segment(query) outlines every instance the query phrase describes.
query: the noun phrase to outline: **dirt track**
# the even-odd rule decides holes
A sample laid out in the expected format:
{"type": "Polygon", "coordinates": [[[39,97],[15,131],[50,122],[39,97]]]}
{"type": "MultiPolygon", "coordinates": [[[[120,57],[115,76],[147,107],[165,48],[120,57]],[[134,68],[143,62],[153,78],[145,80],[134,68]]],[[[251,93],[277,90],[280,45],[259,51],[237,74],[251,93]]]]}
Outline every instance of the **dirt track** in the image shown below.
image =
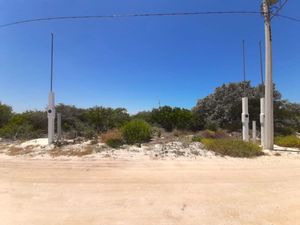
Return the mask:
{"type": "Polygon", "coordinates": [[[97,161],[92,162],[80,161],[64,162],[50,161],[10,160],[0,160],[0,208],[0,224],[7,225],[118,225],[124,224],[133,225],[207,225],[235,225],[239,224],[244,225],[250,224],[257,225],[290,225],[299,224],[300,218],[300,160],[279,158],[274,157],[268,158],[263,157],[259,159],[247,160],[205,159],[197,161],[97,161]]]}

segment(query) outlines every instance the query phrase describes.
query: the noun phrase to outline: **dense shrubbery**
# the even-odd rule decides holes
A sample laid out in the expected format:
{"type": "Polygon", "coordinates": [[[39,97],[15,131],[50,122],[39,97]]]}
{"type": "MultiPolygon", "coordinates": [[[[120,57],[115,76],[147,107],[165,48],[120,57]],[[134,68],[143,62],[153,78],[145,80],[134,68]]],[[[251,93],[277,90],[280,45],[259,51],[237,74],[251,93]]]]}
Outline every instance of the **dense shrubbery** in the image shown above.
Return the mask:
{"type": "MultiPolygon", "coordinates": [[[[74,106],[70,106],[61,104],[56,107],[56,111],[62,114],[62,127],[64,134],[67,138],[74,138],[79,136],[89,138],[94,138],[100,133],[105,132],[111,129],[122,127],[125,123],[129,121],[130,117],[126,110],[121,108],[114,109],[110,108],[97,107],[86,109],[77,108],[74,106]]],[[[47,116],[46,112],[40,111],[28,111],[20,114],[12,113],[11,107],[0,104],[0,137],[12,139],[28,139],[42,137],[47,134],[47,116]]]]}
{"type": "Polygon", "coordinates": [[[28,112],[13,115],[9,120],[0,130],[0,136],[5,138],[14,139],[26,139],[37,138],[42,136],[46,134],[47,130],[47,121],[46,114],[45,112],[37,111],[26,111],[28,112]]]}
{"type": "Polygon", "coordinates": [[[10,106],[3,104],[0,101],[0,128],[1,128],[8,123],[8,122],[11,118],[13,114],[12,112],[12,108],[10,106]]]}
{"type": "Polygon", "coordinates": [[[126,123],[121,129],[117,129],[109,131],[101,135],[101,141],[105,143],[109,146],[113,148],[117,148],[121,146],[126,143],[127,144],[139,144],[150,141],[152,134],[152,129],[150,125],[146,122],[142,120],[138,120],[136,119],[126,123]]]}
{"type": "Polygon", "coordinates": [[[168,106],[164,106],[157,109],[153,109],[151,113],[151,123],[159,125],[167,131],[171,132],[173,129],[182,130],[195,130],[193,131],[200,130],[203,126],[202,127],[203,122],[197,118],[193,113],[193,112],[187,109],[179,108],[177,107],[173,108],[168,106]]]}
{"type": "Polygon", "coordinates": [[[146,142],[150,141],[151,137],[151,127],[147,122],[140,120],[132,120],[123,126],[121,130],[122,130],[122,134],[124,139],[127,144],[133,144],[146,142]]]}
{"type": "Polygon", "coordinates": [[[299,148],[300,148],[300,139],[296,136],[279,136],[281,137],[276,137],[275,139],[275,143],[280,146],[284,147],[299,148]]]}
{"type": "MultiPolygon", "coordinates": [[[[56,107],[56,111],[62,114],[62,127],[65,137],[72,138],[80,136],[88,138],[92,138],[113,129],[119,129],[131,120],[143,120],[155,127],[163,128],[169,132],[174,130],[179,131],[197,131],[205,129],[213,131],[214,133],[206,131],[209,139],[210,135],[222,136],[223,134],[218,133],[220,128],[232,131],[241,131],[241,98],[245,93],[249,98],[249,105],[250,121],[255,119],[258,123],[256,128],[259,128],[260,101],[261,91],[261,87],[252,87],[248,81],[244,83],[232,83],[216,88],[214,93],[198,101],[197,106],[192,110],[182,108],[166,106],[161,107],[148,111],[141,112],[135,115],[130,116],[125,109],[121,108],[116,109],[100,107],[95,107],[87,109],[83,109],[61,104],[56,107]]],[[[12,112],[12,107],[0,103],[0,137],[9,138],[20,138],[25,139],[30,138],[41,137],[47,134],[47,113],[40,111],[31,111],[17,114],[12,112]]],[[[300,131],[300,105],[291,103],[281,99],[280,93],[274,90],[274,109],[275,129],[276,135],[290,135],[300,131]]]]}
{"type": "Polygon", "coordinates": [[[218,154],[226,156],[237,157],[243,157],[248,158],[263,155],[261,148],[257,145],[253,143],[247,142],[241,141],[243,140],[231,139],[228,138],[224,139],[203,139],[202,142],[208,150],[214,151],[218,154]]]}
{"type": "MultiPolygon", "coordinates": [[[[219,128],[226,129],[232,131],[237,131],[241,129],[241,105],[242,103],[241,98],[244,96],[248,96],[249,100],[249,107],[250,121],[253,120],[257,121],[259,126],[260,103],[261,91],[262,90],[261,86],[255,87],[251,86],[250,82],[241,83],[230,83],[217,88],[214,93],[198,101],[197,105],[193,110],[195,114],[202,120],[205,118],[205,128],[212,130],[219,128]]],[[[281,95],[274,87],[274,107],[275,129],[276,134],[281,135],[293,134],[296,131],[300,131],[300,104],[293,104],[281,99],[281,95]]]]}

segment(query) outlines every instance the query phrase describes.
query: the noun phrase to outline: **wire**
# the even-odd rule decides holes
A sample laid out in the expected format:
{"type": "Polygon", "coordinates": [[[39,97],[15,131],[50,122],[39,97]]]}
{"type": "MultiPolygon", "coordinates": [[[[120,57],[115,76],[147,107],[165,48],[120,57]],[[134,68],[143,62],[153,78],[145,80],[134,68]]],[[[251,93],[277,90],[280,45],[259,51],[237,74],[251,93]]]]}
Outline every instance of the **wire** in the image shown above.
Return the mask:
{"type": "Polygon", "coordinates": [[[277,14],[276,17],[278,17],[282,18],[296,22],[300,22],[300,19],[292,17],[279,14],[277,14]]]}
{"type": "Polygon", "coordinates": [[[272,13],[272,15],[271,19],[277,15],[278,15],[278,14],[286,4],[288,1],[289,0],[285,0],[284,4],[283,2],[282,4],[280,0],[280,5],[274,13],[272,13]]]}
{"type": "Polygon", "coordinates": [[[119,18],[140,17],[148,17],[169,16],[187,16],[208,15],[215,15],[234,14],[238,15],[253,14],[261,14],[261,12],[251,11],[205,11],[201,12],[189,12],[167,13],[156,13],[134,14],[122,14],[106,15],[84,16],[66,16],[52,17],[40,18],[21,20],[14,22],[3,24],[0,25],[0,29],[3,28],[10,26],[28,23],[56,20],[61,20],[82,19],[108,19],[119,18]]]}

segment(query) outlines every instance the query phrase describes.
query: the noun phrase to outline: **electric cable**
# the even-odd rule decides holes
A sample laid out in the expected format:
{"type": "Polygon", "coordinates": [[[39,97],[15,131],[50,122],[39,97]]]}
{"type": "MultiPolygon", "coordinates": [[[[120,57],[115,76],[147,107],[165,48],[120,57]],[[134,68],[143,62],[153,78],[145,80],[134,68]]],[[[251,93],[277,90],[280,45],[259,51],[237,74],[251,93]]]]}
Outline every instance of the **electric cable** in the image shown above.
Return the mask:
{"type": "Polygon", "coordinates": [[[159,13],[155,13],[133,14],[116,14],[110,15],[80,16],[63,16],[53,17],[37,18],[21,20],[9,23],[3,24],[0,25],[0,28],[4,28],[10,26],[28,23],[38,22],[42,21],[61,20],[83,19],[107,19],[120,18],[141,17],[148,17],[169,16],[187,16],[208,15],[222,15],[229,14],[244,15],[249,14],[247,15],[255,14],[259,14],[262,12],[252,11],[204,11],[202,12],[191,12],[159,13]]]}

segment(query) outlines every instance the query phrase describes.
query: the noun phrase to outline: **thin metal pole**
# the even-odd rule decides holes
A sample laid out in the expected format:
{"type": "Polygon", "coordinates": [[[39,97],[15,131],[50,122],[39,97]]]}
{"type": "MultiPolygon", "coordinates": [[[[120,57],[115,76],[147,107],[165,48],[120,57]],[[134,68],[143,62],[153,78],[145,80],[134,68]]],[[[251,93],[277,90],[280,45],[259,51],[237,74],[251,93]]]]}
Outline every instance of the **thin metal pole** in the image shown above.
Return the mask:
{"type": "Polygon", "coordinates": [[[273,89],[272,66],[272,37],[271,32],[270,5],[270,1],[266,0],[263,0],[263,11],[265,19],[265,60],[266,66],[265,93],[265,128],[264,149],[266,149],[273,150],[274,146],[274,128],[273,95],[273,89]]]}
{"type": "Polygon", "coordinates": [[[51,93],[53,89],[53,57],[54,53],[53,55],[54,49],[54,36],[52,32],[51,35],[51,73],[50,88],[51,93]]]}
{"type": "Polygon", "coordinates": [[[246,63],[245,48],[245,42],[243,39],[242,43],[243,49],[243,81],[246,82],[246,63]]]}

